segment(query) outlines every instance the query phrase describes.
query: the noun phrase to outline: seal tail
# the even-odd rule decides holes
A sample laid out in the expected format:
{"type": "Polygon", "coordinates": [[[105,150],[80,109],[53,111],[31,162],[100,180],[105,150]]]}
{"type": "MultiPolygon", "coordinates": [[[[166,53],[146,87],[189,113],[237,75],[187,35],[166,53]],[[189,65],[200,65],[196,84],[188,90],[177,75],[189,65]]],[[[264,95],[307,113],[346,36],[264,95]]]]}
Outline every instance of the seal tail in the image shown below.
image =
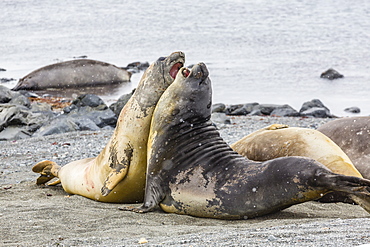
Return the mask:
{"type": "MultiPolygon", "coordinates": [[[[37,179],[36,184],[39,185],[44,184],[49,181],[56,177],[58,177],[58,173],[61,167],[54,162],[47,160],[46,160],[36,164],[32,169],[33,172],[41,174],[39,178],[37,179]]],[[[57,181],[52,183],[49,185],[54,185],[60,183],[57,181]]]]}
{"type": "Polygon", "coordinates": [[[348,176],[332,173],[331,175],[325,174],[320,173],[322,174],[318,174],[318,178],[317,182],[321,185],[327,186],[333,190],[331,191],[339,191],[344,192],[349,195],[347,196],[359,205],[363,208],[370,214],[370,180],[352,176],[348,176]]]}

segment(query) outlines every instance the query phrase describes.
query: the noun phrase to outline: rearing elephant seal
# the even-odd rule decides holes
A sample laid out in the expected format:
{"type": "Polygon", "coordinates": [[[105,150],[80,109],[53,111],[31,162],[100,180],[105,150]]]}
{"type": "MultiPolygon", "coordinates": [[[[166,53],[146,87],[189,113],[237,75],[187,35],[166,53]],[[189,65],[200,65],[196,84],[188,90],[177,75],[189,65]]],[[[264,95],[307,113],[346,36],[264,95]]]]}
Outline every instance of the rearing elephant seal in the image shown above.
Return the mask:
{"type": "Polygon", "coordinates": [[[370,179],[370,116],[364,116],[362,117],[354,117],[342,118],[331,121],[319,127],[318,130],[327,136],[337,144],[348,156],[364,178],[370,179]]]}
{"type": "Polygon", "coordinates": [[[75,161],[61,167],[50,161],[44,161],[37,164],[33,167],[33,171],[42,174],[36,184],[44,184],[55,176],[59,178],[65,191],[72,194],[78,194],[98,201],[109,202],[118,202],[125,203],[143,201],[147,157],[146,152],[151,118],[156,104],[162,94],[173,81],[179,68],[183,66],[185,59],[183,52],[176,52],[165,58],[161,58],[150,66],[144,74],[135,92],[121,112],[113,135],[107,145],[97,157],[75,161]]]}
{"type": "Polygon", "coordinates": [[[115,84],[130,81],[131,73],[126,70],[111,64],[94,60],[86,59],[78,59],[49,65],[38,69],[21,78],[17,84],[12,90],[16,91],[19,90],[40,90],[48,88],[69,88],[110,84],[115,84]]]}
{"type": "Polygon", "coordinates": [[[174,82],[162,96],[157,105],[152,120],[148,144],[148,162],[147,181],[143,206],[136,208],[127,207],[122,209],[138,212],[147,212],[159,205],[166,212],[213,218],[228,219],[245,219],[271,213],[288,207],[292,205],[315,199],[330,191],[343,191],[360,197],[364,207],[370,212],[370,181],[355,177],[335,174],[318,162],[308,158],[298,157],[285,157],[272,160],[261,163],[248,160],[235,152],[224,142],[210,120],[211,114],[211,83],[208,77],[208,71],[205,65],[201,63],[193,67],[190,73],[185,69],[181,69],[174,82]]]}

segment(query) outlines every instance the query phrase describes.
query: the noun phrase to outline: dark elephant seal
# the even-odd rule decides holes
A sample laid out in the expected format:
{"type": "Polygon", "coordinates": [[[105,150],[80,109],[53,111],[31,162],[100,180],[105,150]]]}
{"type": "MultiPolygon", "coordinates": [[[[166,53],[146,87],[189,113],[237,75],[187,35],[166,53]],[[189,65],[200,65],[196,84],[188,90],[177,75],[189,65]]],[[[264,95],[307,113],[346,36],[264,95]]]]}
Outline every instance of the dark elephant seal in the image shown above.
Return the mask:
{"type": "Polygon", "coordinates": [[[157,105],[153,115],[148,144],[148,167],[144,203],[138,208],[126,207],[121,209],[147,213],[159,205],[166,212],[213,218],[228,219],[245,219],[267,214],[286,208],[292,205],[319,198],[325,193],[333,191],[343,191],[359,197],[363,207],[370,211],[370,181],[355,177],[336,174],[332,172],[323,165],[312,159],[301,157],[287,157],[274,159],[263,163],[251,161],[238,154],[227,145],[211,122],[211,83],[208,77],[208,71],[205,65],[201,63],[193,67],[189,74],[188,69],[181,69],[174,82],[162,96],[157,105]]]}
{"type": "Polygon", "coordinates": [[[119,116],[115,130],[109,142],[97,157],[74,161],[62,167],[51,161],[43,161],[37,164],[33,167],[33,171],[41,174],[36,184],[44,184],[54,177],[59,177],[64,190],[69,193],[81,195],[88,198],[104,202],[119,202],[123,203],[136,202],[142,202],[144,194],[145,176],[147,164],[147,143],[149,132],[150,124],[155,106],[162,94],[173,81],[180,67],[182,67],[185,61],[185,55],[181,52],[176,52],[165,58],[161,58],[150,66],[145,72],[140,81],[138,86],[133,95],[122,110],[119,116]]]}
{"type": "Polygon", "coordinates": [[[342,118],[331,121],[319,127],[318,130],[327,136],[339,146],[348,156],[364,178],[370,179],[370,116],[364,116],[362,117],[354,117],[342,118]]]}
{"type": "Polygon", "coordinates": [[[115,84],[125,82],[129,82],[132,74],[126,70],[111,64],[94,60],[86,59],[76,59],[78,60],[73,60],[49,65],[38,69],[21,78],[16,86],[11,90],[40,90],[48,88],[72,88],[90,86],[96,86],[110,84],[115,84]]]}

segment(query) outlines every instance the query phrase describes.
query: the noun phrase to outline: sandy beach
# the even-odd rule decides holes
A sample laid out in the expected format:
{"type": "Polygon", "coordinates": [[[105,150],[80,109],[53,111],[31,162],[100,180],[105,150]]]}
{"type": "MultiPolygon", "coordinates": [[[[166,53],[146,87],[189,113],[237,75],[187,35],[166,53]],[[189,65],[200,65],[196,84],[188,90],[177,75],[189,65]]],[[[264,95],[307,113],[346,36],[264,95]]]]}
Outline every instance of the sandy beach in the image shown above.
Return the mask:
{"type": "MultiPolygon", "coordinates": [[[[31,168],[36,162],[46,159],[51,159],[62,165],[74,160],[97,155],[112,134],[109,130],[98,132],[76,132],[39,138],[31,138],[17,141],[0,143],[0,217],[1,225],[0,240],[1,246],[356,246],[370,242],[370,215],[357,205],[338,203],[325,204],[316,202],[310,202],[293,206],[278,213],[247,220],[220,220],[199,218],[183,215],[168,214],[159,211],[143,214],[120,211],[118,204],[96,202],[77,195],[67,195],[60,186],[36,186],[35,181],[37,174],[32,173],[31,168]]],[[[220,125],[220,132],[227,142],[231,143],[251,132],[272,123],[283,123],[295,126],[314,128],[331,119],[274,118],[256,117],[240,117],[232,119],[232,125],[220,125]]]]}

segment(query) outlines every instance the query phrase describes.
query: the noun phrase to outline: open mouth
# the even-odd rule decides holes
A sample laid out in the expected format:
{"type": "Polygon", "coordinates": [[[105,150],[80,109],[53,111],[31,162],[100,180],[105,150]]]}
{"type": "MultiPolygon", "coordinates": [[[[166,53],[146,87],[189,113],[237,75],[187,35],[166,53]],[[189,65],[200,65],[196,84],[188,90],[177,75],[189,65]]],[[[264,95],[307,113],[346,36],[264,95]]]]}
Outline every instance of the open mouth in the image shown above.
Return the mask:
{"type": "Polygon", "coordinates": [[[169,73],[171,77],[175,79],[177,74],[179,70],[183,65],[181,62],[180,62],[176,63],[176,64],[171,67],[173,68],[171,68],[169,73]]]}
{"type": "Polygon", "coordinates": [[[182,70],[182,73],[184,77],[188,77],[190,73],[190,72],[191,71],[186,68],[182,70]]]}

